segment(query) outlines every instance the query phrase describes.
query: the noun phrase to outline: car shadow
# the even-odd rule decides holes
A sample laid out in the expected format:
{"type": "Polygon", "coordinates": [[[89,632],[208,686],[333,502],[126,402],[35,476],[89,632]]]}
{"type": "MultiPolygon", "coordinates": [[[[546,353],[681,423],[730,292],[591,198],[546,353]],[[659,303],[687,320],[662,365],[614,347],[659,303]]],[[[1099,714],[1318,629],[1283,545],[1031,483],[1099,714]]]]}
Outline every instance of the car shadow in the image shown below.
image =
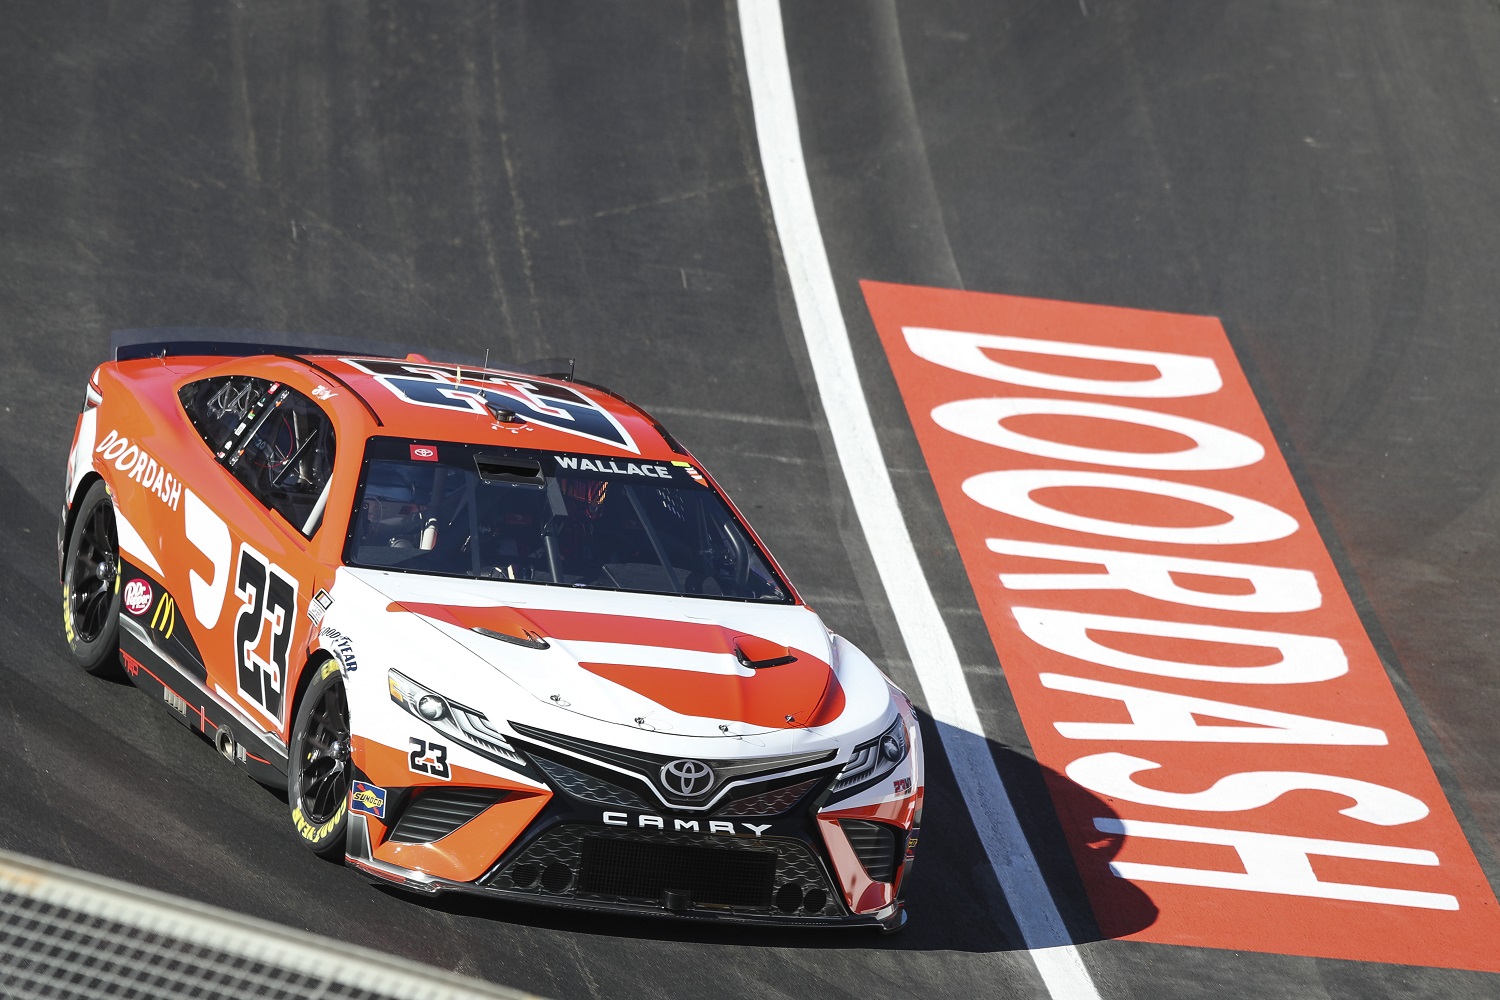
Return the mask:
{"type": "MultiPolygon", "coordinates": [[[[502,922],[603,937],[773,948],[842,948],[923,951],[997,952],[1092,941],[1103,937],[1054,806],[1054,797],[1068,817],[1118,818],[1116,813],[1093,793],[1008,746],[940,724],[919,711],[927,753],[926,795],[917,857],[906,895],[909,924],[898,933],[882,934],[869,928],[815,928],[703,923],[646,916],[596,914],[466,895],[419,896],[380,884],[377,890],[457,917],[502,922]],[[1066,930],[1066,936],[1046,935],[1027,941],[1019,928],[1047,925],[1034,914],[1013,912],[1023,901],[1006,899],[944,750],[981,740],[1001,775],[1027,841],[1066,930]]],[[[1158,912],[1148,896],[1133,885],[1108,874],[1108,862],[1118,852],[1120,837],[1091,832],[1083,841],[1084,863],[1094,877],[1109,879],[1111,937],[1149,927],[1158,912]]]]}

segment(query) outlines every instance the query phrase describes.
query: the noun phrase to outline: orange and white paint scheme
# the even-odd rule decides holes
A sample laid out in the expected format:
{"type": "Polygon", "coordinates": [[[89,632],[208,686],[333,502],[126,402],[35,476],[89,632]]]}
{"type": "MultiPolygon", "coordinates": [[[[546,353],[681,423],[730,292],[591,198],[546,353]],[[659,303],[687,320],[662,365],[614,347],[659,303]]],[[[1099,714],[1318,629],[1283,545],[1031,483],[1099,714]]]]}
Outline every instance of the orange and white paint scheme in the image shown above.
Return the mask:
{"type": "Polygon", "coordinates": [[[826,629],[712,478],[651,416],[607,390],[571,378],[295,345],[278,347],[205,331],[117,338],[115,357],[92,374],[70,456],[59,543],[65,621],[72,650],[90,670],[120,665],[132,679],[259,781],[288,787],[294,825],[309,847],[412,890],[474,892],[576,907],[723,920],[900,925],[923,796],[921,737],[912,705],[862,652],[826,629]]]}

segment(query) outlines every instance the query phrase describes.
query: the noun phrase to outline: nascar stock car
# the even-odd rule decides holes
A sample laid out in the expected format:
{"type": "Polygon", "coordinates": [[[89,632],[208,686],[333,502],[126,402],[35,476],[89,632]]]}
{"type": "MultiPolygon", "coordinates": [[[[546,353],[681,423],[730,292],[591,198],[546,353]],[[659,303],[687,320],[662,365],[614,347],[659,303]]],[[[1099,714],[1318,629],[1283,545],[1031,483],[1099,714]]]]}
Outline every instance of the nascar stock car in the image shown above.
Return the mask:
{"type": "Polygon", "coordinates": [[[287,789],[293,828],[308,848],[408,890],[469,892],[580,908],[732,921],[900,928],[924,793],[920,736],[911,703],[862,652],[824,627],[708,472],[648,414],[605,388],[573,379],[571,361],[549,375],[303,346],[276,346],[218,332],[117,334],[113,359],[93,371],[71,449],[58,543],[65,629],[72,656],[93,673],[121,670],[261,783],[287,789]]]}

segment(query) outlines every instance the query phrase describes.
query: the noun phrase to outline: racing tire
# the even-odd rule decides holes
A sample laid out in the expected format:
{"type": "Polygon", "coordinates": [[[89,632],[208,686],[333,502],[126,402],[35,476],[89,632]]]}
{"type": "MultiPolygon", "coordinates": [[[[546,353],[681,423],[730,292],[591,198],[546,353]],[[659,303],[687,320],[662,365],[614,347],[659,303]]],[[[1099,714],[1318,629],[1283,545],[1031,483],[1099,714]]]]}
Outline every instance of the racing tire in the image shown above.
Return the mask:
{"type": "Polygon", "coordinates": [[[353,769],[350,753],[349,710],[340,663],[333,658],[312,667],[315,673],[300,702],[291,732],[288,766],[288,798],[293,824],[302,843],[325,860],[343,860],[348,822],[348,801],[353,769]]]}
{"type": "Polygon", "coordinates": [[[83,669],[97,676],[109,676],[119,671],[120,558],[113,502],[105,483],[100,480],[94,482],[80,502],[65,554],[62,588],[64,633],[72,656],[83,669]]]}

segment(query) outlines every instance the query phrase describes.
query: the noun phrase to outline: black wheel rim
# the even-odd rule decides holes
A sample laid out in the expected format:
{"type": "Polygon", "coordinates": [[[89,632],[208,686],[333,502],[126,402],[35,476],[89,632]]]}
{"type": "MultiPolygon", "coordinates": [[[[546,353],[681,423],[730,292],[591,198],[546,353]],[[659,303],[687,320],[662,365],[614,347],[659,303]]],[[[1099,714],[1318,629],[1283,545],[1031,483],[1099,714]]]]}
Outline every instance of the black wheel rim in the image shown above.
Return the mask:
{"type": "Polygon", "coordinates": [[[350,784],[349,742],[350,738],[347,700],[342,682],[336,682],[323,689],[318,695],[301,738],[302,763],[298,784],[299,805],[305,818],[312,824],[322,824],[332,819],[346,799],[350,784]]]}
{"type": "Polygon", "coordinates": [[[106,500],[97,504],[78,528],[79,542],[70,566],[69,581],[70,614],[75,635],[84,643],[92,643],[105,631],[112,606],[113,591],[118,571],[117,539],[112,504],[106,500]]]}

